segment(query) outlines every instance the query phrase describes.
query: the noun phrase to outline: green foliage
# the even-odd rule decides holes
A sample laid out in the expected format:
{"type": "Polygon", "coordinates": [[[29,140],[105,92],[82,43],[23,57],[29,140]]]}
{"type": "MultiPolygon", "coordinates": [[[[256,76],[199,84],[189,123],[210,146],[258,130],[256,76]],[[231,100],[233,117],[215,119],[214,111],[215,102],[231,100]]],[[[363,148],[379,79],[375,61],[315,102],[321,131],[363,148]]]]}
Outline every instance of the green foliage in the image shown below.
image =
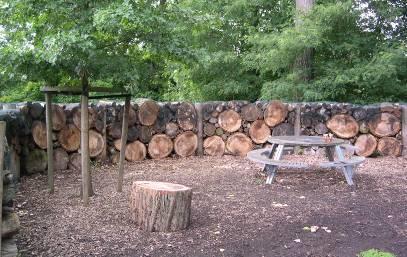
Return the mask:
{"type": "MultiPolygon", "coordinates": [[[[401,0],[378,1],[366,0],[318,0],[310,13],[305,15],[295,12],[294,0],[223,0],[215,1],[193,0],[126,0],[100,1],[82,0],[76,1],[54,0],[0,0],[0,101],[42,100],[38,85],[60,85],[71,86],[80,84],[80,77],[87,73],[92,85],[124,88],[138,97],[148,97],[159,100],[220,100],[243,99],[249,100],[278,98],[289,101],[348,101],[362,103],[385,101],[407,101],[407,23],[406,2],[401,0]],[[313,52],[311,75],[310,81],[303,79],[303,71],[295,66],[299,57],[309,50],[313,52]]],[[[59,97],[57,101],[76,101],[74,97],[59,97]]]]}
{"type": "Polygon", "coordinates": [[[365,251],[364,251],[358,254],[358,257],[395,257],[397,256],[389,252],[386,252],[375,249],[370,249],[365,251]]]}

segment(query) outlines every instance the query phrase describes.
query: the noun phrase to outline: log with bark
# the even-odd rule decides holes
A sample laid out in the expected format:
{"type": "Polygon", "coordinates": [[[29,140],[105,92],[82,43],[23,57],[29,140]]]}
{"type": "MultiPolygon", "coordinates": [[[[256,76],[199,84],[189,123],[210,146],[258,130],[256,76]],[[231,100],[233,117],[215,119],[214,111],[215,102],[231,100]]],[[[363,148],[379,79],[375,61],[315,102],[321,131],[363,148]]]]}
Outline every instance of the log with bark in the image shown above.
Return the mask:
{"type": "Polygon", "coordinates": [[[153,135],[153,128],[150,126],[140,126],[139,129],[139,139],[141,142],[146,144],[150,142],[153,135]]]}
{"type": "Polygon", "coordinates": [[[44,122],[38,121],[34,121],[32,127],[32,136],[36,145],[42,149],[47,149],[47,138],[46,125],[44,122]]]}
{"type": "Polygon", "coordinates": [[[250,138],[245,135],[245,134],[239,132],[234,134],[233,134],[229,137],[228,138],[226,144],[226,149],[227,149],[229,153],[234,154],[232,155],[246,156],[247,153],[252,150],[253,146],[253,144],[250,138]]]}
{"type": "Polygon", "coordinates": [[[66,123],[66,116],[64,110],[61,106],[53,104],[51,109],[52,117],[52,129],[56,131],[59,131],[65,127],[66,123]]]}
{"type": "Polygon", "coordinates": [[[161,159],[166,157],[170,155],[173,149],[173,143],[170,137],[165,134],[157,134],[155,135],[154,135],[149,143],[148,148],[148,152],[152,159],[161,159]]]}
{"type": "Polygon", "coordinates": [[[54,169],[58,171],[61,170],[65,170],[68,168],[69,156],[67,152],[62,148],[57,148],[53,150],[53,155],[54,169]]]}
{"type": "Polygon", "coordinates": [[[393,115],[394,114],[386,113],[379,113],[370,118],[368,122],[368,125],[370,132],[376,136],[381,137],[387,137],[396,135],[400,130],[401,128],[401,124],[400,119],[393,115]]]}
{"type": "Polygon", "coordinates": [[[197,118],[197,114],[194,105],[190,103],[186,102],[182,103],[178,106],[178,107],[176,116],[178,124],[180,128],[186,131],[189,130],[193,130],[196,126],[197,118]]]}
{"type": "Polygon", "coordinates": [[[115,122],[110,124],[107,126],[107,133],[110,137],[114,139],[118,139],[121,138],[122,130],[122,124],[119,122],[115,122]]]}
{"type": "Polygon", "coordinates": [[[281,123],[273,128],[272,132],[272,136],[293,136],[294,134],[294,127],[292,124],[288,123],[281,123]]]}
{"type": "Polygon", "coordinates": [[[81,157],[80,153],[73,153],[69,156],[69,160],[68,167],[70,170],[75,170],[80,171],[81,169],[81,157]]]}
{"type": "MultiPolygon", "coordinates": [[[[81,109],[78,107],[77,107],[72,110],[72,112],[73,122],[78,129],[80,130],[81,128],[81,109]]],[[[89,128],[94,128],[97,118],[97,111],[94,109],[90,107],[88,109],[88,114],[89,128]]]]}
{"type": "Polygon", "coordinates": [[[220,127],[224,130],[229,132],[233,132],[237,131],[241,127],[242,121],[241,117],[240,116],[236,111],[232,110],[226,110],[219,114],[218,121],[220,127]]]}
{"type": "Polygon", "coordinates": [[[357,121],[351,116],[346,114],[338,114],[333,116],[330,120],[328,120],[326,124],[328,129],[330,129],[333,133],[339,137],[344,138],[351,138],[357,135],[359,131],[359,125],[357,121]]]}
{"type": "Polygon", "coordinates": [[[260,144],[265,143],[271,134],[270,129],[263,120],[255,120],[251,125],[249,130],[249,134],[251,138],[255,143],[260,144]]]}
{"type": "Polygon", "coordinates": [[[258,119],[263,117],[261,109],[255,104],[253,103],[249,104],[248,104],[242,107],[241,112],[241,116],[243,120],[250,121],[255,121],[258,119]]]}
{"type": "Polygon", "coordinates": [[[91,157],[95,157],[99,155],[103,151],[105,142],[103,137],[101,134],[94,130],[89,130],[89,156],[91,157]]]}
{"type": "Polygon", "coordinates": [[[217,136],[211,136],[207,138],[206,138],[203,143],[204,151],[205,154],[212,156],[221,156],[224,154],[225,150],[225,144],[221,137],[217,136]]]}
{"type": "Polygon", "coordinates": [[[65,150],[69,152],[73,152],[78,150],[80,145],[80,132],[78,128],[74,125],[73,124],[69,124],[59,132],[57,137],[60,144],[65,150]]]}
{"type": "Polygon", "coordinates": [[[161,106],[159,111],[157,119],[154,125],[154,131],[157,133],[164,133],[166,130],[166,125],[171,121],[174,119],[174,115],[168,104],[166,104],[161,106]]]}
{"type": "Polygon", "coordinates": [[[169,122],[171,123],[167,123],[166,126],[165,132],[167,136],[168,135],[171,138],[175,138],[178,134],[178,130],[179,128],[177,124],[173,122],[169,122]]]}
{"type": "Polygon", "coordinates": [[[39,103],[34,103],[29,106],[29,112],[30,116],[34,119],[39,119],[44,112],[44,107],[39,103]]]}
{"type": "Polygon", "coordinates": [[[205,123],[203,127],[203,131],[206,136],[210,136],[209,137],[214,135],[216,130],[216,129],[215,125],[214,125],[210,123],[205,123]]]}
{"type": "Polygon", "coordinates": [[[196,134],[191,131],[187,131],[178,135],[174,141],[174,149],[177,154],[182,157],[186,157],[194,154],[197,148],[198,142],[198,138],[196,134]]]}
{"type": "Polygon", "coordinates": [[[402,145],[400,141],[393,137],[382,137],[384,138],[380,138],[377,145],[377,149],[380,154],[384,156],[392,156],[396,157],[401,155],[401,153],[402,145]]]}
{"type": "Polygon", "coordinates": [[[266,107],[264,113],[264,120],[267,125],[271,127],[273,127],[283,122],[286,118],[288,114],[288,111],[286,105],[280,101],[272,100],[266,107]]]}
{"type": "Polygon", "coordinates": [[[135,181],[132,186],[130,198],[130,205],[131,217],[136,224],[142,229],[150,232],[157,231],[165,232],[174,231],[185,229],[189,226],[191,217],[191,209],[192,189],[183,185],[160,182],[146,181],[135,181]]]}
{"type": "Polygon", "coordinates": [[[24,165],[25,163],[25,169],[27,173],[28,174],[32,174],[45,171],[47,167],[47,152],[41,149],[34,149],[30,151],[29,151],[28,155],[25,160],[24,165]]]}
{"type": "Polygon", "coordinates": [[[146,126],[150,126],[154,124],[157,119],[160,107],[159,106],[155,101],[151,100],[145,100],[139,107],[138,114],[138,118],[141,124],[146,126]]]}
{"type": "Polygon", "coordinates": [[[367,157],[371,155],[375,152],[377,145],[377,141],[375,137],[373,135],[369,134],[363,134],[358,137],[355,143],[356,151],[355,151],[357,155],[367,157]]]}
{"type": "Polygon", "coordinates": [[[145,145],[141,142],[139,141],[135,141],[126,145],[125,156],[126,160],[131,161],[140,161],[145,159],[146,157],[146,153],[147,153],[145,145]]]}

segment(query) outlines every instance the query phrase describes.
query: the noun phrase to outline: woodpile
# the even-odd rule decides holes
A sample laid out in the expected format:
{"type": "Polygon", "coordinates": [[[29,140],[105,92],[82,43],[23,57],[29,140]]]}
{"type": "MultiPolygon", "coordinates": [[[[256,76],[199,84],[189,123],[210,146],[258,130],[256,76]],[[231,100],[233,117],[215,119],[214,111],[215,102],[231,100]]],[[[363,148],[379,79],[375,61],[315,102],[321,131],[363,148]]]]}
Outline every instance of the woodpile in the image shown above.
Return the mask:
{"type": "MultiPolygon", "coordinates": [[[[401,154],[401,109],[396,103],[377,106],[361,106],[337,103],[317,103],[287,104],[280,101],[262,101],[251,103],[245,101],[209,102],[196,105],[186,102],[160,103],[150,100],[132,104],[129,113],[129,123],[126,146],[126,161],[138,161],[147,158],[160,159],[175,155],[185,157],[201,153],[212,156],[221,156],[225,153],[244,157],[249,150],[265,147],[270,136],[305,135],[316,136],[331,133],[336,137],[346,139],[357,147],[356,155],[371,156],[376,154],[397,156],[401,154]]],[[[23,123],[15,126],[15,135],[11,137],[13,150],[24,162],[23,168],[28,173],[45,171],[47,164],[44,155],[47,145],[44,105],[39,103],[28,104],[21,109],[23,123]]],[[[123,105],[117,103],[107,104],[89,105],[89,123],[91,129],[89,133],[91,158],[96,161],[110,160],[114,163],[118,162],[121,143],[123,105]]],[[[80,109],[78,104],[54,105],[52,107],[52,136],[56,169],[80,169],[80,109]]]]}

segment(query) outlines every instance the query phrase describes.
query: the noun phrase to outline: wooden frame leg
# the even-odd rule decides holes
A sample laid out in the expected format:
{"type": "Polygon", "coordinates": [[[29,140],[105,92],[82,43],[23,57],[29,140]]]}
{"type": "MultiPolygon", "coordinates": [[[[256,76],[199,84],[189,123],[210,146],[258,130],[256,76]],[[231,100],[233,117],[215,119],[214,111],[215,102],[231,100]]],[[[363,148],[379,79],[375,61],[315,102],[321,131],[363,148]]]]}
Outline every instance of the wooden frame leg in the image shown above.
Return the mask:
{"type": "MultiPolygon", "coordinates": [[[[354,170],[353,172],[353,167],[352,165],[348,165],[343,168],[343,173],[347,182],[348,185],[354,185],[352,178],[353,178],[354,170]]],[[[346,160],[345,159],[344,154],[340,146],[335,146],[335,151],[339,160],[342,161],[346,160]]]]}
{"type": "Polygon", "coordinates": [[[49,92],[45,94],[46,102],[46,122],[47,144],[47,160],[48,164],[47,168],[48,176],[48,189],[50,194],[54,193],[54,173],[53,152],[52,131],[52,96],[49,92]]]}
{"type": "MultiPolygon", "coordinates": [[[[270,185],[272,183],[277,171],[277,166],[271,165],[266,165],[265,169],[268,175],[268,176],[266,180],[266,184],[270,185]]],[[[275,153],[272,159],[276,160],[280,160],[283,154],[284,146],[285,145],[278,145],[275,153]]]]}
{"type": "Polygon", "coordinates": [[[122,192],[123,183],[124,171],[124,164],[126,145],[127,141],[128,125],[129,111],[131,106],[130,105],[130,97],[127,97],[125,101],[124,109],[122,126],[121,145],[120,155],[119,166],[118,177],[117,192],[122,192]]]}
{"type": "MultiPolygon", "coordinates": [[[[268,157],[268,158],[272,159],[274,154],[275,154],[277,145],[276,144],[272,144],[270,148],[270,153],[268,157]]],[[[267,165],[264,165],[263,169],[261,170],[264,172],[268,173],[268,170],[267,165]]]]}

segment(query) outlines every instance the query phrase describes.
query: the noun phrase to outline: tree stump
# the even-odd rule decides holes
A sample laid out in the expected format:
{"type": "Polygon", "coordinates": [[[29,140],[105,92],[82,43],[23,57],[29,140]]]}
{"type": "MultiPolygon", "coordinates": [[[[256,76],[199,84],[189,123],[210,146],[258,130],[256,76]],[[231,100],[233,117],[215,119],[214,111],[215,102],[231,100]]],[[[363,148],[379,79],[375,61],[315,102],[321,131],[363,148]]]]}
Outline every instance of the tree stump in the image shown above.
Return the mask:
{"type": "Polygon", "coordinates": [[[221,113],[218,118],[219,126],[223,129],[228,132],[234,132],[238,130],[241,126],[242,120],[239,114],[233,110],[228,110],[221,113]]]}
{"type": "Polygon", "coordinates": [[[152,232],[157,231],[164,232],[175,231],[185,229],[190,225],[192,190],[192,189],[182,185],[169,183],[148,181],[135,181],[132,186],[130,198],[130,207],[132,219],[139,225],[141,229],[152,232]]]}
{"type": "Polygon", "coordinates": [[[173,143],[170,137],[165,134],[157,134],[152,137],[152,138],[148,146],[148,152],[152,159],[161,159],[166,157],[171,154],[171,153],[173,149],[173,143]]]}
{"type": "Polygon", "coordinates": [[[263,120],[255,120],[251,125],[249,130],[249,134],[251,138],[255,143],[260,144],[265,143],[269,137],[271,133],[269,128],[265,123],[263,120]]]}
{"type": "Polygon", "coordinates": [[[377,143],[376,139],[373,135],[369,134],[363,134],[358,137],[355,143],[356,151],[356,153],[357,155],[367,157],[373,154],[376,149],[377,145],[377,143]]]}
{"type": "Polygon", "coordinates": [[[203,145],[205,154],[212,156],[221,156],[224,154],[225,148],[225,144],[221,137],[215,135],[207,138],[204,140],[203,145]]]}
{"type": "Polygon", "coordinates": [[[347,139],[347,138],[351,138],[357,135],[359,131],[359,125],[358,123],[352,116],[344,114],[337,114],[327,121],[326,125],[328,129],[330,129],[333,133],[339,137],[347,139]]]}

